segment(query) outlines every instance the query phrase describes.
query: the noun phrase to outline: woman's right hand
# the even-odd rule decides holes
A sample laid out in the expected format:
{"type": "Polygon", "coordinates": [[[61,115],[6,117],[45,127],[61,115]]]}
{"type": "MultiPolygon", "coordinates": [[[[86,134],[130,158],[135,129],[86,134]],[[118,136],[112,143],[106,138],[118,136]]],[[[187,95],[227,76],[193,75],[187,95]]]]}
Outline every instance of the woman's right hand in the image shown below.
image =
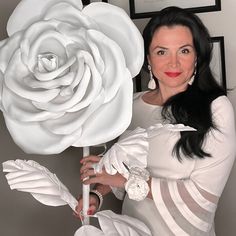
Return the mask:
{"type": "MultiPolygon", "coordinates": [[[[91,194],[89,196],[89,207],[87,213],[87,215],[94,215],[96,212],[99,206],[99,201],[98,197],[95,196],[97,195],[91,194]]],[[[79,218],[79,219],[83,220],[83,213],[82,215],[83,209],[83,200],[82,195],[81,195],[78,200],[78,205],[77,205],[75,210],[77,211],[74,213],[75,217],[79,218]]]]}

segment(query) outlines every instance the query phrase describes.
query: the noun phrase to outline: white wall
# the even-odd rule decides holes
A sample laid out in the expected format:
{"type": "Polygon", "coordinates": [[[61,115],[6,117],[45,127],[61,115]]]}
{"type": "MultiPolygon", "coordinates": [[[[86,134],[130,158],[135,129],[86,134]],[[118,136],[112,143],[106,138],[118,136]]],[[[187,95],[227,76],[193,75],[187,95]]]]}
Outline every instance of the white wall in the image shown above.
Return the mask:
{"type": "MultiPolygon", "coordinates": [[[[235,89],[228,93],[228,96],[232,103],[236,114],[236,54],[236,31],[234,28],[236,20],[236,0],[222,0],[222,11],[218,12],[203,14],[203,13],[199,15],[204,22],[208,27],[210,31],[213,36],[223,35],[225,38],[226,69],[227,83],[227,88],[233,88],[235,89]]],[[[230,178],[227,184],[222,197],[220,201],[219,208],[217,212],[216,221],[217,236],[231,236],[235,235],[236,229],[236,188],[235,190],[236,182],[236,164],[235,164],[232,171],[230,178]]]]}
{"type": "MultiPolygon", "coordinates": [[[[81,224],[72,217],[72,213],[68,207],[53,208],[44,206],[37,202],[29,195],[15,191],[11,191],[8,186],[2,172],[0,170],[0,235],[5,236],[26,236],[30,235],[39,236],[66,236],[72,236],[75,231],[81,224]]],[[[0,113],[0,161],[2,162],[6,160],[19,158],[24,159],[34,159],[53,171],[55,171],[72,192],[75,196],[81,192],[78,169],[79,169],[79,160],[82,156],[81,149],[75,148],[71,148],[59,155],[44,157],[36,155],[27,155],[20,150],[13,142],[5,126],[2,115],[0,113]]],[[[212,36],[225,36],[225,43],[227,83],[227,88],[232,88],[236,87],[236,81],[235,77],[236,73],[236,29],[235,25],[236,19],[236,0],[221,0],[222,7],[222,11],[217,12],[203,13],[199,15],[211,32],[212,36]]],[[[234,236],[236,231],[236,192],[235,188],[236,182],[236,164],[232,171],[231,175],[220,202],[216,218],[216,228],[217,236],[234,236]]],[[[6,38],[5,26],[10,13],[20,0],[0,0],[0,39],[6,38]]],[[[128,11],[128,0],[111,0],[110,2],[122,7],[128,11]]],[[[232,103],[236,113],[236,89],[227,94],[232,103]]],[[[148,19],[139,19],[134,21],[138,27],[142,30],[148,19]]],[[[104,207],[110,207],[113,199],[109,199],[108,204],[104,207]]],[[[116,210],[121,205],[117,202],[111,206],[116,205],[116,210]]]]}

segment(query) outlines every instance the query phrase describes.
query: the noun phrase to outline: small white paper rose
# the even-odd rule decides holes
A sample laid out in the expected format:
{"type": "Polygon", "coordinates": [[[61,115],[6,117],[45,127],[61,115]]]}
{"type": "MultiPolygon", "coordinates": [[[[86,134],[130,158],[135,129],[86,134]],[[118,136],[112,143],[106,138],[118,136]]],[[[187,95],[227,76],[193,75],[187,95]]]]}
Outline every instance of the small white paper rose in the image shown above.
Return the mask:
{"type": "Polygon", "coordinates": [[[27,153],[50,154],[60,153],[70,146],[81,147],[95,145],[109,141],[120,135],[129,126],[132,110],[132,78],[140,71],[143,61],[143,40],[138,30],[126,13],[121,8],[105,3],[99,2],[90,4],[84,8],[80,0],[23,0],[18,5],[9,19],[7,29],[10,37],[0,43],[0,107],[3,112],[7,127],[15,142],[27,153]]]}

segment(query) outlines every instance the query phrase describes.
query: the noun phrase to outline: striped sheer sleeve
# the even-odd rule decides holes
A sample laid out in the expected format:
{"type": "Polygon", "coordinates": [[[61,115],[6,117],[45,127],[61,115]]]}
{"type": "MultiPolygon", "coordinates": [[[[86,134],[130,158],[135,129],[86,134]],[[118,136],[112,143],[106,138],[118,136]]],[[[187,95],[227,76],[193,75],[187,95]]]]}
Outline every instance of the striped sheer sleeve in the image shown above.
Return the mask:
{"type": "Polygon", "coordinates": [[[212,156],[201,159],[196,159],[194,168],[189,178],[175,180],[166,178],[152,178],[152,194],[156,207],[163,219],[174,234],[175,235],[197,235],[208,235],[212,228],[218,201],[229,176],[235,157],[236,152],[235,147],[236,139],[234,123],[234,117],[233,110],[231,105],[226,97],[219,97],[212,106],[213,117],[218,129],[211,130],[206,137],[205,148],[212,156]]]}
{"type": "Polygon", "coordinates": [[[157,208],[160,214],[172,232],[176,235],[208,235],[207,233],[211,230],[214,218],[215,211],[217,206],[218,197],[200,189],[191,181],[169,181],[162,179],[153,179],[152,184],[152,188],[156,190],[153,193],[153,198],[155,202],[157,208]]]}

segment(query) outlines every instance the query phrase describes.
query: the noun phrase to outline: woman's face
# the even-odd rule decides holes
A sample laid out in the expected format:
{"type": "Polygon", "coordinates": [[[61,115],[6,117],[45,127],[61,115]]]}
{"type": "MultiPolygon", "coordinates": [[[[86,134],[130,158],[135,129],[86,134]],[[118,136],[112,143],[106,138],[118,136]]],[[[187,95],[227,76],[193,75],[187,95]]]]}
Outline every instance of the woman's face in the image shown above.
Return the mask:
{"type": "Polygon", "coordinates": [[[196,55],[195,49],[193,43],[193,39],[192,34],[189,28],[180,25],[169,27],[163,26],[156,30],[153,36],[149,49],[148,61],[151,66],[153,75],[158,79],[160,89],[171,90],[174,94],[185,90],[188,86],[188,82],[192,76],[194,72],[195,67],[196,55]]]}

